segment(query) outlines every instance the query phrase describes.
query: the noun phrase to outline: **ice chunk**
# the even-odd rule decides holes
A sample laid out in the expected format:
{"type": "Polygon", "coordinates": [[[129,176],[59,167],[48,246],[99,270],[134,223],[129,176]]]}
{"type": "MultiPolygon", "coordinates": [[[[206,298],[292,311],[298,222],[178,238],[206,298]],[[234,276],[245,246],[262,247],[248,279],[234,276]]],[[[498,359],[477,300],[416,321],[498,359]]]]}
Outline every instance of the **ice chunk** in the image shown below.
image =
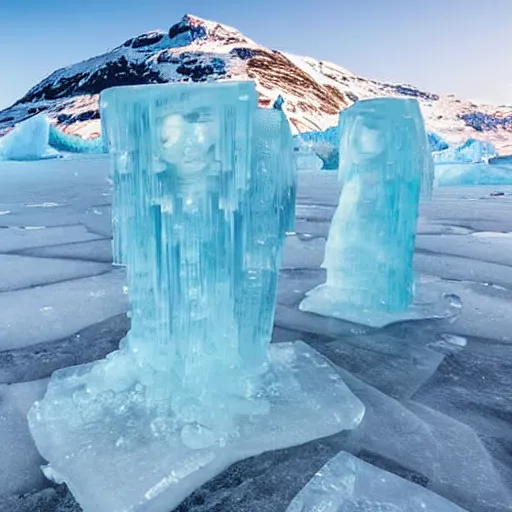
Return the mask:
{"type": "Polygon", "coordinates": [[[499,185],[512,185],[512,165],[491,165],[484,163],[473,163],[469,164],[459,163],[453,164],[439,164],[435,166],[435,186],[499,185]]]}
{"type": "Polygon", "coordinates": [[[79,136],[67,133],[59,129],[52,125],[50,125],[49,132],[49,145],[55,149],[61,151],[75,153],[102,153],[106,152],[106,145],[102,136],[87,140],[82,138],[79,136]]]}
{"type": "Polygon", "coordinates": [[[498,154],[492,143],[484,142],[474,139],[469,139],[460,146],[448,148],[442,151],[437,151],[433,153],[433,158],[436,163],[479,163],[483,162],[487,163],[489,159],[494,157],[498,154]]]}
{"type": "Polygon", "coordinates": [[[108,89],[101,97],[102,117],[113,163],[115,237],[118,259],[126,265],[131,307],[131,329],[118,350],[97,363],[55,372],[45,397],[29,413],[30,428],[41,454],[51,462],[45,474],[59,481],[65,481],[86,512],[169,511],[188,494],[236,460],[269,450],[299,444],[357,426],[365,410],[359,400],[349,391],[328,361],[302,342],[270,345],[277,290],[277,278],[286,232],[293,228],[297,174],[293,154],[293,139],[284,113],[276,109],[257,109],[257,94],[253,82],[227,82],[206,84],[128,87],[108,89]]]}
{"type": "Polygon", "coordinates": [[[39,114],[28,119],[19,124],[10,132],[0,139],[0,160],[34,160],[57,157],[59,153],[49,146],[49,137],[50,123],[44,114],[39,114]]]}
{"type": "Polygon", "coordinates": [[[448,149],[449,146],[447,142],[439,135],[433,132],[428,131],[430,132],[427,132],[428,140],[430,147],[431,151],[442,151],[448,149]]]}
{"type": "Polygon", "coordinates": [[[382,512],[465,512],[462,508],[420,486],[365,462],[346,452],[341,452],[322,467],[293,500],[287,508],[287,512],[365,512],[369,511],[382,512]]]}
{"type": "MultiPolygon", "coordinates": [[[[343,185],[338,207],[331,224],[323,265],[327,273],[326,283],[309,292],[300,306],[301,310],[349,320],[353,322],[378,326],[411,316],[407,311],[413,303],[414,276],[412,264],[421,187],[429,194],[433,167],[422,118],[417,101],[391,98],[360,101],[340,114],[340,178],[343,185]]],[[[422,297],[422,308],[431,300],[422,297]]]]}
{"type": "Polygon", "coordinates": [[[434,470],[434,477],[428,487],[433,490],[444,494],[448,494],[469,509],[478,505],[484,510],[507,510],[502,507],[512,506],[512,496],[502,481],[494,465],[493,460],[479,438],[470,427],[439,412],[417,403],[408,402],[407,406],[418,418],[426,423],[431,431],[438,447],[434,470]]]}

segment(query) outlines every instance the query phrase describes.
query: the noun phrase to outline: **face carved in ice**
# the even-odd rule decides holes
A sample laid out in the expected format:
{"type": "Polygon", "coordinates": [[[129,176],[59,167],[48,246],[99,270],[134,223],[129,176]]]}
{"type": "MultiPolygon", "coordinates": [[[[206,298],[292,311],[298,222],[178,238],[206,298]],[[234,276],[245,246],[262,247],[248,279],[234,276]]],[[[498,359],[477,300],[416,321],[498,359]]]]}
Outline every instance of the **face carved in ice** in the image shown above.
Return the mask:
{"type": "Polygon", "coordinates": [[[176,171],[180,177],[186,178],[208,170],[214,158],[214,150],[217,137],[217,127],[211,116],[211,112],[198,110],[185,115],[179,114],[170,114],[163,119],[160,128],[160,156],[163,161],[176,166],[176,171]]]}
{"type": "Polygon", "coordinates": [[[386,145],[386,140],[384,131],[384,127],[380,126],[375,122],[370,123],[362,117],[358,118],[350,137],[351,156],[354,163],[359,164],[377,157],[385,151],[386,145]]]}

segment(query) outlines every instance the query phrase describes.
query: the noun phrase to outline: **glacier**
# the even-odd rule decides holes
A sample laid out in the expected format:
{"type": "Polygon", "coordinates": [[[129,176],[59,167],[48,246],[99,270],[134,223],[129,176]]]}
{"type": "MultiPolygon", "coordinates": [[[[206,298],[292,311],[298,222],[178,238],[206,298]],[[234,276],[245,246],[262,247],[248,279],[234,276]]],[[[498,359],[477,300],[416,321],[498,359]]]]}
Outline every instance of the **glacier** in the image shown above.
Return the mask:
{"type": "Polygon", "coordinates": [[[10,132],[0,138],[0,160],[18,160],[22,161],[31,160],[35,160],[58,157],[59,153],[54,149],[49,146],[49,139],[50,123],[44,114],[39,114],[20,123],[10,132]]]}
{"type": "Polygon", "coordinates": [[[277,280],[286,234],[294,228],[297,173],[289,124],[281,109],[258,109],[254,82],[204,83],[110,88],[101,95],[102,120],[112,162],[114,251],[118,251],[118,264],[125,266],[129,291],[131,328],[117,350],[95,363],[60,370],[52,375],[44,398],[33,405],[28,416],[30,430],[40,454],[50,463],[44,468],[45,475],[59,483],[65,482],[85,512],[169,511],[201,485],[236,461],[268,451],[300,444],[356,427],[364,415],[364,406],[346,386],[333,365],[303,342],[295,341],[270,345],[277,297],[277,280]]]}
{"type": "Polygon", "coordinates": [[[372,465],[345,452],[341,452],[322,467],[292,501],[285,512],[404,512],[466,512],[462,508],[454,504],[419,485],[406,480],[372,465]]]}
{"type": "Polygon", "coordinates": [[[381,326],[404,318],[419,318],[424,314],[441,315],[448,314],[452,306],[437,296],[431,281],[415,280],[412,261],[413,257],[420,196],[431,197],[434,167],[429,149],[423,119],[416,100],[377,99],[360,101],[340,113],[339,131],[341,135],[339,175],[342,185],[340,199],[330,227],[323,264],[327,275],[325,284],[309,291],[300,305],[302,311],[330,316],[372,326],[381,326]],[[423,291],[416,294],[416,300],[422,306],[413,308],[415,286],[423,291]],[[433,310],[427,314],[428,304],[433,310]]]}
{"type": "Polygon", "coordinates": [[[77,153],[106,153],[106,144],[102,136],[91,139],[84,139],[77,135],[70,134],[58,129],[52,124],[50,124],[48,138],[49,145],[55,149],[62,152],[77,153]]]}
{"type": "Polygon", "coordinates": [[[484,142],[474,139],[469,139],[459,146],[453,146],[440,151],[435,151],[433,154],[434,162],[439,164],[440,163],[487,163],[491,158],[496,157],[498,153],[492,144],[488,142],[484,142]]]}

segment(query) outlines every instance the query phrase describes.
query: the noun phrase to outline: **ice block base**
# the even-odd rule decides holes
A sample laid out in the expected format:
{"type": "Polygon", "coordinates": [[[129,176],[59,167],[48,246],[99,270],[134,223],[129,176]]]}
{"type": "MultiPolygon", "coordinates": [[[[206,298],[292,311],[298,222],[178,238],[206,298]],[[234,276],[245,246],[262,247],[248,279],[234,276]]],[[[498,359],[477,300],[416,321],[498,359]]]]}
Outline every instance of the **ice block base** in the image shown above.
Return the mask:
{"type": "Polygon", "coordinates": [[[254,415],[237,414],[231,402],[227,412],[235,415],[236,430],[222,442],[191,448],[182,426],[175,419],[151,417],[140,393],[133,389],[115,393],[111,391],[102,394],[100,400],[87,393],[87,377],[95,363],[61,370],[53,375],[44,399],[34,405],[29,414],[30,430],[40,452],[50,463],[43,470],[49,478],[66,483],[85,512],[169,512],[196,489],[235,462],[267,451],[286,448],[357,427],[363,416],[364,407],[343,382],[336,369],[330,362],[303,342],[272,344],[268,352],[272,385],[264,387],[257,397],[269,405],[266,413],[254,415]]]}
{"type": "Polygon", "coordinates": [[[393,323],[404,321],[449,318],[459,314],[461,307],[461,302],[457,296],[446,294],[438,279],[424,276],[416,282],[414,301],[407,309],[401,311],[392,311],[364,308],[349,302],[349,297],[343,297],[338,290],[323,284],[318,286],[307,293],[305,298],[298,307],[301,311],[338,319],[370,327],[381,328],[393,323]]]}

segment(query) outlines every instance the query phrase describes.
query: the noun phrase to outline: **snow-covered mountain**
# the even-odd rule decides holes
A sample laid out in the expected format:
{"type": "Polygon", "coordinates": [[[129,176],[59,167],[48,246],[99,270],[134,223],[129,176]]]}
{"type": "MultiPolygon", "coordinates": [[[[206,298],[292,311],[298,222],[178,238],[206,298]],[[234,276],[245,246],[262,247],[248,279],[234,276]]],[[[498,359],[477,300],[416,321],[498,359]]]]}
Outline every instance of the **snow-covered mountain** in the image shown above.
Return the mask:
{"type": "Polygon", "coordinates": [[[441,95],[422,91],[409,85],[387,83],[358,76],[332,63],[268,49],[256,43],[232,27],[187,14],[167,31],[151,31],[130,39],[107,53],[58,70],[36,85],[11,107],[0,112],[0,134],[6,132],[17,123],[43,110],[63,130],[89,139],[100,134],[98,103],[99,93],[105,88],[116,85],[217,80],[238,80],[253,79],[257,84],[260,106],[271,106],[279,94],[285,99],[284,109],[295,132],[322,130],[337,124],[337,113],[359,99],[380,96],[398,96],[415,97],[419,100],[428,128],[444,137],[449,142],[460,142],[471,137],[492,142],[503,153],[512,153],[512,107],[481,105],[458,99],[451,95],[441,95]]]}

